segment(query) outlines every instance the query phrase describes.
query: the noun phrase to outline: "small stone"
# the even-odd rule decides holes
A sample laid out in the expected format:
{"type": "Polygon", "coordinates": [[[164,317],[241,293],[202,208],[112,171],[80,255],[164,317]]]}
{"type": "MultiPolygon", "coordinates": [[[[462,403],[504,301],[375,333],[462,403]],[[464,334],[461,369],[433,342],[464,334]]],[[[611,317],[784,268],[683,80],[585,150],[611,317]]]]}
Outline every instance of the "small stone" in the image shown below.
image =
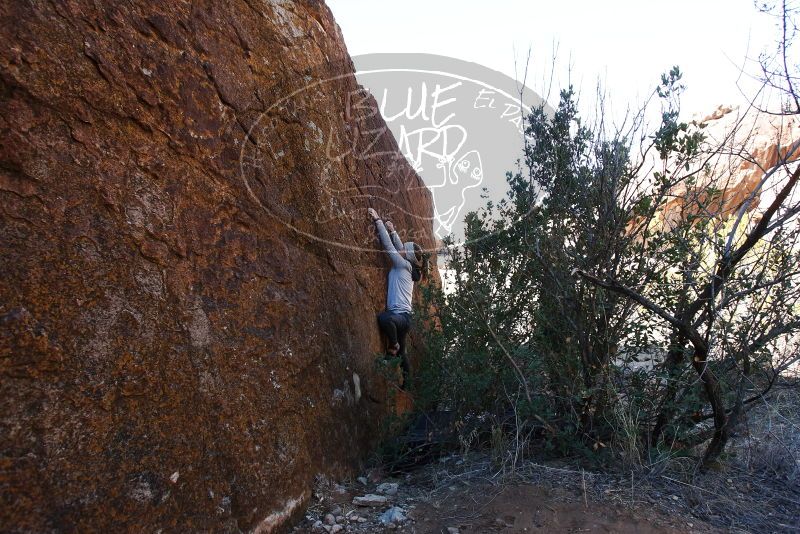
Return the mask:
{"type": "Polygon", "coordinates": [[[325,515],[324,522],[327,525],[334,525],[336,522],[335,517],[331,514],[329,513],[325,515]]]}
{"type": "Polygon", "coordinates": [[[336,524],[332,526],[331,525],[330,532],[331,534],[335,534],[344,530],[344,528],[342,525],[336,524]]]}
{"type": "Polygon", "coordinates": [[[680,498],[676,495],[673,495],[672,498],[673,500],[678,501],[679,499],[680,498]]]}
{"type": "Polygon", "coordinates": [[[353,504],[359,506],[380,506],[386,504],[387,498],[384,496],[372,494],[367,494],[363,496],[358,496],[353,499],[353,504]]]}
{"type": "Polygon", "coordinates": [[[342,523],[345,521],[345,517],[340,515],[338,516],[336,516],[336,522],[338,523],[342,523]]]}
{"type": "Polygon", "coordinates": [[[448,534],[460,534],[460,532],[459,528],[455,527],[447,527],[447,530],[448,534]]]}
{"type": "Polygon", "coordinates": [[[368,521],[367,518],[363,517],[358,517],[357,522],[360,523],[364,523],[368,521]]]}
{"type": "Polygon", "coordinates": [[[377,492],[381,494],[390,495],[396,495],[398,491],[398,483],[390,483],[382,483],[377,486],[377,492]]]}
{"type": "Polygon", "coordinates": [[[179,476],[180,476],[179,471],[175,471],[170,477],[170,480],[173,484],[178,482],[179,476]]]}
{"type": "Polygon", "coordinates": [[[312,532],[317,533],[321,532],[325,529],[323,527],[323,523],[321,520],[317,520],[312,526],[312,532]]]}
{"type": "Polygon", "coordinates": [[[367,474],[369,481],[373,483],[377,483],[384,478],[384,474],[382,470],[378,468],[372,468],[367,474]]]}
{"type": "Polygon", "coordinates": [[[368,483],[368,482],[367,478],[362,476],[357,478],[357,481],[363,485],[367,485],[368,483]]]}
{"type": "Polygon", "coordinates": [[[329,512],[335,516],[341,515],[342,510],[340,506],[336,505],[329,512]]]}
{"type": "Polygon", "coordinates": [[[397,506],[393,506],[385,511],[379,518],[380,522],[385,525],[396,524],[406,521],[405,510],[397,506]]]}

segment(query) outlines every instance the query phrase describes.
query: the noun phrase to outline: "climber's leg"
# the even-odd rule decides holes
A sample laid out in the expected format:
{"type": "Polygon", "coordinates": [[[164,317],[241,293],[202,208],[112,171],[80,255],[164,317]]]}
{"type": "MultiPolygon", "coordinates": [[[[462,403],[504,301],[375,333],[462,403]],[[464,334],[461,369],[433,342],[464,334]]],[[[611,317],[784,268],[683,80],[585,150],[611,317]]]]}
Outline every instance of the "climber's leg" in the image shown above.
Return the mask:
{"type": "Polygon", "coordinates": [[[401,389],[406,389],[410,375],[410,367],[406,351],[406,338],[411,326],[411,318],[409,314],[396,314],[396,319],[398,338],[400,361],[400,365],[402,370],[403,380],[401,389]]]}
{"type": "Polygon", "coordinates": [[[394,320],[397,332],[397,340],[399,344],[399,354],[406,354],[406,338],[411,326],[411,318],[409,314],[394,314],[394,320]]]}
{"type": "Polygon", "coordinates": [[[387,351],[392,355],[396,355],[400,348],[398,337],[398,332],[397,325],[394,320],[394,314],[388,311],[384,311],[378,315],[378,320],[381,330],[388,337],[388,345],[389,347],[387,351]]]}
{"type": "Polygon", "coordinates": [[[400,359],[400,365],[403,379],[401,384],[400,389],[405,390],[409,384],[410,372],[410,367],[407,355],[405,354],[401,354],[400,359]]]}

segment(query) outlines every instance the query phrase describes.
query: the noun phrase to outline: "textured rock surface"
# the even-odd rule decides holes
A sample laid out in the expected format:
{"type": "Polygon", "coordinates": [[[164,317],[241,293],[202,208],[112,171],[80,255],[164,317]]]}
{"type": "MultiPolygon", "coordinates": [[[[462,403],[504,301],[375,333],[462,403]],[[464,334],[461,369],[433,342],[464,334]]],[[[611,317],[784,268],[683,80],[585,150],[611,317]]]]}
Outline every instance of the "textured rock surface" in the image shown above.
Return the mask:
{"type": "MultiPolygon", "coordinates": [[[[711,115],[695,117],[696,124],[702,125],[707,144],[712,147],[722,147],[720,153],[709,157],[705,160],[706,170],[697,174],[697,188],[702,191],[706,186],[713,184],[720,192],[712,201],[706,198],[707,210],[728,215],[735,213],[746,199],[750,197],[764,176],[764,171],[772,168],[784,157],[792,144],[800,139],[800,120],[795,116],[782,116],[763,114],[727,106],[719,106],[711,115]]],[[[775,197],[775,189],[787,176],[785,172],[778,171],[768,180],[750,204],[750,210],[766,209],[775,197]]],[[[671,192],[676,196],[664,206],[664,220],[675,221],[682,217],[686,187],[682,185],[671,192]]],[[[787,160],[792,161],[800,159],[800,150],[796,150],[787,160]]]]}
{"type": "Polygon", "coordinates": [[[0,110],[0,426],[0,525],[10,531],[272,531],[303,508],[315,473],[342,475],[358,463],[375,439],[389,388],[372,363],[381,346],[374,315],[384,306],[387,260],[379,254],[365,208],[396,213],[395,223],[431,248],[431,196],[401,157],[391,135],[377,135],[385,125],[367,104],[374,102],[357,87],[339,29],[322,2],[253,1],[211,2],[11,2],[0,6],[0,110]]]}

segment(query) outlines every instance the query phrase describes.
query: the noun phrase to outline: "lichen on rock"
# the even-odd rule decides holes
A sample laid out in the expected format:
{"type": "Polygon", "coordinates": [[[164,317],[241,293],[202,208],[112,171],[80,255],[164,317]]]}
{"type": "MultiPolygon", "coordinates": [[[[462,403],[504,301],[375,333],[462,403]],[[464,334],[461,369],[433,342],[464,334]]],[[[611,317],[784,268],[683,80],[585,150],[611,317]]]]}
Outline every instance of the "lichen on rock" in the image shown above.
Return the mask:
{"type": "Polygon", "coordinates": [[[378,251],[365,209],[371,206],[393,217],[396,224],[433,249],[431,196],[404,159],[378,113],[348,104],[354,94],[369,104],[375,101],[357,85],[339,28],[322,2],[99,3],[84,1],[32,3],[15,0],[4,4],[0,61],[2,142],[0,146],[0,381],[0,450],[3,460],[1,524],[16,531],[148,531],[270,531],[282,528],[303,508],[316,473],[343,476],[352,471],[376,440],[389,387],[372,362],[381,347],[375,316],[385,304],[386,261],[378,251]],[[348,386],[347,402],[331,402],[344,383],[348,386]]]}

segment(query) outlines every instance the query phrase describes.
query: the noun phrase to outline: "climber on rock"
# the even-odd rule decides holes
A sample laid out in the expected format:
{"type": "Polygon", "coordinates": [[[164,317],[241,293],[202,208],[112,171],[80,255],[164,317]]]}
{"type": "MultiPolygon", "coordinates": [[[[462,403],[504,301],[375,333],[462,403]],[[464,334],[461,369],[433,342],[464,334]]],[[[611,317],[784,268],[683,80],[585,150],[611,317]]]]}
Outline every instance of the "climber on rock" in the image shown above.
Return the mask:
{"type": "Polygon", "coordinates": [[[412,299],[414,282],[421,280],[423,268],[423,255],[420,247],[412,242],[402,243],[391,222],[384,223],[373,208],[369,208],[368,212],[374,221],[380,242],[392,261],[392,267],[388,275],[388,288],[386,309],[377,316],[381,330],[388,338],[387,354],[400,356],[404,379],[404,386],[408,378],[409,367],[405,349],[405,339],[412,325],[412,299]]]}

